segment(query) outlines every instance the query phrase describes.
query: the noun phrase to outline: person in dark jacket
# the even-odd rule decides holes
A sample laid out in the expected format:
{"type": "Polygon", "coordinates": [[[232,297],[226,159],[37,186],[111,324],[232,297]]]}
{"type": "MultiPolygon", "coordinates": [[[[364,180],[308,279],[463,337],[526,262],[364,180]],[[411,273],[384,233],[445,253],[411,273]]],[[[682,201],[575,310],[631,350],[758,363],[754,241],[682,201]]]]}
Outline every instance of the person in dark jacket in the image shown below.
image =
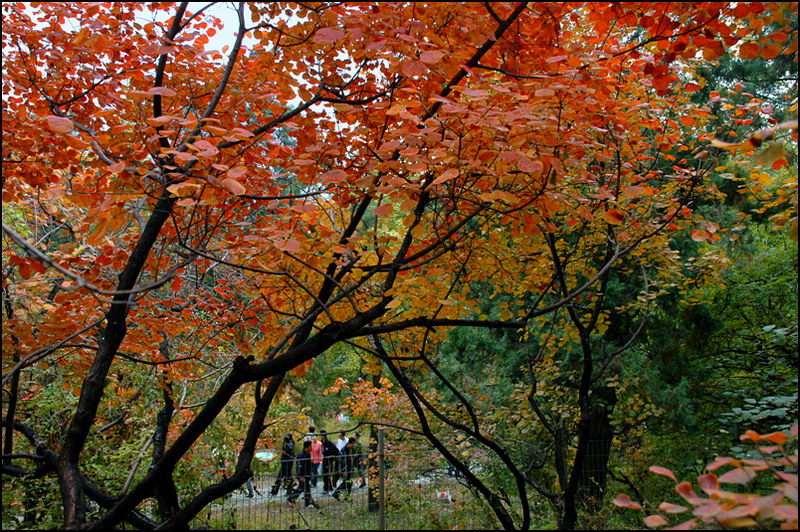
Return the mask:
{"type": "Polygon", "coordinates": [[[318,508],[311,496],[311,441],[304,440],[302,450],[297,457],[297,485],[290,491],[287,499],[290,504],[294,504],[295,500],[303,493],[306,508],[318,508]]]}
{"type": "Polygon", "coordinates": [[[331,495],[338,500],[342,491],[345,491],[348,496],[351,494],[353,478],[357,471],[357,455],[355,451],[356,438],[350,437],[343,448],[340,459],[341,465],[341,474],[342,482],[331,495]]]}
{"type": "Polygon", "coordinates": [[[321,431],[321,440],[323,447],[323,461],[322,466],[323,486],[323,490],[327,492],[331,492],[335,486],[338,479],[338,460],[339,452],[335,444],[329,440],[325,431],[321,431]]]}
{"type": "Polygon", "coordinates": [[[278,494],[282,481],[287,494],[293,480],[293,469],[295,457],[295,450],[294,452],[295,443],[292,435],[288,433],[284,436],[280,459],[280,467],[278,476],[272,488],[271,493],[273,496],[278,494]]]}

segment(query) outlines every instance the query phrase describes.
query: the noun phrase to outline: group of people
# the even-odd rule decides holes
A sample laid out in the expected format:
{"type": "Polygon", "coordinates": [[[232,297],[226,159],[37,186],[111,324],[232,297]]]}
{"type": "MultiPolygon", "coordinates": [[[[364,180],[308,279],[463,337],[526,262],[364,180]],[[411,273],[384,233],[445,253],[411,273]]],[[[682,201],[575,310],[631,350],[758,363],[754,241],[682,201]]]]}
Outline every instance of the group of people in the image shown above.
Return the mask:
{"type": "Polygon", "coordinates": [[[358,432],[348,438],[345,432],[341,432],[339,438],[335,443],[328,438],[328,434],[323,430],[317,438],[314,426],[310,426],[308,434],[302,440],[302,450],[295,455],[295,440],[290,432],[284,436],[281,449],[279,474],[271,491],[272,496],[277,495],[282,485],[287,495],[287,500],[293,504],[302,493],[306,507],[317,507],[311,496],[311,488],[316,487],[321,477],[324,491],[339,501],[343,493],[349,496],[353,488],[353,481],[359,477],[365,484],[364,469],[364,457],[358,442],[360,436],[358,432]]]}

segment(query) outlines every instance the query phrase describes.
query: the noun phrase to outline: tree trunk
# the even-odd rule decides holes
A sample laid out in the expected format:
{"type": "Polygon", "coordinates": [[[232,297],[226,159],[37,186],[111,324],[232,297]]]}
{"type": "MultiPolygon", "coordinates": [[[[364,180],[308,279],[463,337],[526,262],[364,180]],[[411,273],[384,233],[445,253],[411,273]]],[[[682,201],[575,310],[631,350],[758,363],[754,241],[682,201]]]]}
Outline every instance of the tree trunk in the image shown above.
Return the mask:
{"type": "Polygon", "coordinates": [[[610,422],[611,409],[603,403],[598,402],[593,405],[589,431],[589,438],[587,444],[587,455],[577,494],[577,502],[583,509],[589,512],[595,512],[601,508],[604,499],[607,483],[608,465],[613,435],[613,428],[610,422]]]}

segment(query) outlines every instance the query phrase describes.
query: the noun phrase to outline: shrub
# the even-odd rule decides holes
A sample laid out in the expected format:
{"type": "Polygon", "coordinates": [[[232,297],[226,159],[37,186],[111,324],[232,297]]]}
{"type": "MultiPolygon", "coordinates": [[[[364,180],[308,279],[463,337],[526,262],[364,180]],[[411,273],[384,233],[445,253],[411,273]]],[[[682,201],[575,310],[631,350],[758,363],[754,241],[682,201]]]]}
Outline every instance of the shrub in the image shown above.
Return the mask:
{"type": "MultiPolygon", "coordinates": [[[[708,472],[697,478],[697,486],[704,495],[698,495],[690,482],[677,483],[675,490],[684,500],[686,504],[661,503],[654,512],[643,519],[649,528],[658,528],[670,526],[674,517],[691,511],[692,517],[668,528],[674,530],[686,530],[700,527],[707,528],[740,529],[745,528],[798,530],[798,477],[797,473],[798,453],[797,449],[798,425],[795,424],[787,433],[779,431],[764,435],[751,430],[741,436],[741,440],[754,442],[758,456],[751,458],[718,457],[705,468],[708,472]],[[741,486],[732,490],[722,489],[722,485],[741,486]],[[714,471],[727,470],[719,476],[714,471]]],[[[644,500],[642,505],[623,493],[613,501],[619,507],[639,509],[650,505],[644,500]]],[[[653,465],[650,471],[670,478],[677,482],[677,478],[670,469],[653,465]]]]}

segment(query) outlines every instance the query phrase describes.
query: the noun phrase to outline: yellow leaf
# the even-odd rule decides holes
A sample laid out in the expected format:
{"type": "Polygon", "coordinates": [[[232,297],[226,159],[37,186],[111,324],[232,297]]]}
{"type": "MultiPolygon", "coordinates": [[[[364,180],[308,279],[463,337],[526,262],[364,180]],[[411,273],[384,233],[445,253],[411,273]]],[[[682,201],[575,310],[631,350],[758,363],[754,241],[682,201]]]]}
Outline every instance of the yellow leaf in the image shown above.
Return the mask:
{"type": "Polygon", "coordinates": [[[171,194],[172,197],[192,197],[198,192],[202,185],[195,183],[187,183],[184,182],[171,185],[167,187],[167,191],[171,194]]]}
{"type": "Polygon", "coordinates": [[[758,165],[764,166],[773,165],[771,164],[782,157],[784,153],[784,148],[782,143],[778,142],[773,142],[755,158],[758,165]]]}

